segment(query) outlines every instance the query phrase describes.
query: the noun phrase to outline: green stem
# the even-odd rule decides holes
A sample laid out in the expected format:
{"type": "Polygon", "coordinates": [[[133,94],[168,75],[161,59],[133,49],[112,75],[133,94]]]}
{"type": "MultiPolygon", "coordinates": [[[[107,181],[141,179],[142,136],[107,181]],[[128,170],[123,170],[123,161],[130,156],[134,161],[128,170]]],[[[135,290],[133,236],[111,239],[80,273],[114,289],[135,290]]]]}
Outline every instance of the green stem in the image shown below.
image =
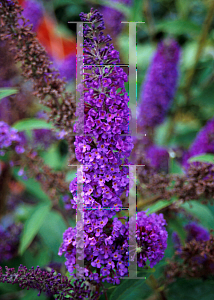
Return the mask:
{"type": "Polygon", "coordinates": [[[211,1],[211,4],[209,8],[208,7],[208,12],[204,22],[198,42],[198,48],[196,54],[194,63],[192,67],[187,74],[186,79],[186,84],[184,88],[184,92],[186,97],[186,104],[187,104],[190,97],[190,88],[196,69],[196,67],[198,63],[200,57],[206,42],[206,40],[211,23],[213,18],[214,12],[214,1],[211,1]]]}
{"type": "Polygon", "coordinates": [[[148,27],[149,35],[151,42],[154,42],[155,30],[155,28],[154,19],[152,14],[151,5],[149,0],[145,0],[143,3],[143,11],[145,16],[146,22],[148,27]]]}

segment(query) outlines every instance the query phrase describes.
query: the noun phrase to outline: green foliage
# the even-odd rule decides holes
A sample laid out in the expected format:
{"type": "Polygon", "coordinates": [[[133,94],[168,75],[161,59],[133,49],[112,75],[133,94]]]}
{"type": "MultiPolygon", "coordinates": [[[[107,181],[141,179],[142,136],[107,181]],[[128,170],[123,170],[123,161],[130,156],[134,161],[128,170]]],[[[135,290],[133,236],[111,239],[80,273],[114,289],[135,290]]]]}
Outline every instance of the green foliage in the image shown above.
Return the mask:
{"type": "Polygon", "coordinates": [[[199,155],[192,157],[188,160],[189,163],[194,162],[203,162],[210,163],[214,163],[214,155],[210,154],[202,154],[200,155],[199,155]]]}
{"type": "Polygon", "coordinates": [[[188,201],[188,202],[181,205],[186,211],[195,216],[199,220],[202,225],[209,229],[214,229],[214,216],[211,210],[206,206],[197,201],[188,201]]]}
{"type": "Polygon", "coordinates": [[[23,119],[19,121],[16,122],[13,126],[13,128],[17,129],[19,131],[31,130],[36,129],[54,129],[56,130],[54,126],[50,123],[46,123],[48,122],[42,119],[30,118],[28,119],[23,119]]]}
{"type": "MultiPolygon", "coordinates": [[[[170,205],[176,201],[178,200],[174,198],[170,200],[160,200],[158,201],[154,204],[148,207],[149,209],[146,213],[147,215],[157,212],[162,209],[165,208],[170,205]]],[[[145,209],[147,209],[146,207],[145,209]]]]}
{"type": "Polygon", "coordinates": [[[50,201],[48,196],[46,194],[41,188],[41,187],[40,183],[36,181],[36,180],[32,178],[27,178],[29,179],[25,180],[20,176],[18,174],[18,168],[14,168],[13,171],[13,175],[16,179],[18,181],[22,183],[25,187],[27,191],[40,200],[48,202],[50,201]]]}
{"type": "Polygon", "coordinates": [[[177,281],[169,286],[169,289],[167,295],[167,299],[170,300],[184,300],[182,299],[189,300],[196,300],[200,299],[207,300],[213,300],[214,288],[214,281],[212,280],[208,280],[204,281],[201,279],[191,279],[187,280],[183,279],[178,279],[177,281]]]}
{"type": "Polygon", "coordinates": [[[146,284],[144,279],[124,279],[122,283],[115,288],[110,297],[110,300],[125,300],[134,299],[139,300],[143,299],[142,297],[143,293],[145,297],[146,296],[150,293],[150,291],[146,284]],[[144,292],[145,290],[145,294],[144,292]]]}
{"type": "Polygon", "coordinates": [[[4,98],[12,95],[18,93],[18,90],[14,88],[0,88],[0,100],[4,98]]]}
{"type": "Polygon", "coordinates": [[[65,166],[67,166],[68,157],[66,156],[61,156],[59,150],[58,146],[57,144],[53,144],[53,145],[49,147],[49,149],[41,154],[42,157],[45,163],[46,164],[54,170],[61,170],[65,168],[65,166]]]}
{"type": "Polygon", "coordinates": [[[67,228],[67,227],[61,215],[61,214],[56,211],[52,210],[47,213],[45,218],[39,230],[39,234],[43,240],[43,241],[48,248],[50,253],[58,253],[59,248],[62,242],[62,238],[63,234],[67,228]]]}
{"type": "Polygon", "coordinates": [[[34,238],[38,232],[47,215],[51,208],[51,204],[49,203],[41,203],[36,206],[32,214],[29,219],[25,222],[23,231],[21,236],[19,248],[19,253],[21,256],[31,243],[34,238]]]}
{"type": "Polygon", "coordinates": [[[185,34],[190,34],[194,36],[197,36],[200,32],[201,29],[200,26],[189,20],[184,20],[177,19],[173,20],[165,20],[158,23],[156,27],[158,29],[156,30],[161,30],[170,34],[176,35],[185,34]]]}
{"type": "Polygon", "coordinates": [[[130,10],[127,6],[123,4],[118,2],[114,2],[105,0],[90,0],[90,1],[92,4],[96,4],[104,6],[111,7],[115,9],[116,9],[121,12],[127,17],[129,17],[130,11],[130,10]]]}
{"type": "Polygon", "coordinates": [[[170,157],[169,162],[169,173],[174,174],[178,174],[182,175],[183,173],[182,167],[181,166],[175,159],[170,157]]]}

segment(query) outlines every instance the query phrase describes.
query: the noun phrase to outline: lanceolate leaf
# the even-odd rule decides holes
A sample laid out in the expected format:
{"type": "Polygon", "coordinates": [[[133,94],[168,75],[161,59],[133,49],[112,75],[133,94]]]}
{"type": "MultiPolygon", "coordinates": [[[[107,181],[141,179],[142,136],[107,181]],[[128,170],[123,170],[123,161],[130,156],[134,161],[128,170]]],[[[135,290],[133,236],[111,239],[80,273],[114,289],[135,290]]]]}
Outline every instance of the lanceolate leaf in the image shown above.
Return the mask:
{"type": "Polygon", "coordinates": [[[199,219],[202,225],[209,229],[214,229],[214,217],[210,209],[206,206],[197,201],[188,201],[188,202],[181,205],[181,207],[185,208],[185,210],[199,219]],[[192,207],[189,206],[191,205],[192,207]]]}
{"type": "Polygon", "coordinates": [[[39,235],[40,235],[51,252],[57,253],[61,243],[62,243],[62,237],[64,232],[67,228],[67,227],[61,215],[56,211],[51,210],[47,213],[45,218],[39,230],[39,235]]]}
{"type": "Polygon", "coordinates": [[[13,88],[0,88],[0,100],[11,95],[18,93],[18,90],[13,88]]]}
{"type": "Polygon", "coordinates": [[[26,188],[26,190],[37,198],[44,201],[48,201],[50,200],[49,198],[41,188],[41,187],[40,183],[36,181],[36,180],[32,178],[27,178],[29,179],[25,180],[20,176],[18,174],[18,168],[14,168],[13,172],[13,176],[17,179],[16,180],[21,182],[26,188]]]}
{"type": "Polygon", "coordinates": [[[24,119],[16,122],[13,126],[13,128],[17,129],[19,131],[31,130],[36,129],[51,129],[55,128],[51,123],[47,123],[46,121],[42,119],[31,118],[29,119],[24,119]]]}
{"type": "Polygon", "coordinates": [[[21,256],[31,243],[34,238],[38,232],[47,215],[51,208],[51,204],[50,202],[48,203],[43,203],[36,206],[32,214],[29,219],[25,222],[23,231],[21,236],[19,248],[19,253],[21,256]]]}
{"type": "Polygon", "coordinates": [[[146,299],[151,293],[151,289],[145,284],[146,280],[142,279],[124,279],[122,283],[114,289],[110,297],[110,300],[131,300],[129,299],[139,300],[146,299]]]}
{"type": "Polygon", "coordinates": [[[170,205],[176,201],[177,201],[177,197],[176,199],[174,198],[170,200],[160,200],[154,204],[147,208],[145,208],[149,210],[146,213],[147,215],[151,215],[149,214],[154,213],[170,205]]]}
{"type": "Polygon", "coordinates": [[[214,155],[212,154],[200,154],[202,155],[198,155],[190,158],[190,159],[187,161],[191,163],[192,162],[202,162],[213,163],[214,165],[214,155]]]}

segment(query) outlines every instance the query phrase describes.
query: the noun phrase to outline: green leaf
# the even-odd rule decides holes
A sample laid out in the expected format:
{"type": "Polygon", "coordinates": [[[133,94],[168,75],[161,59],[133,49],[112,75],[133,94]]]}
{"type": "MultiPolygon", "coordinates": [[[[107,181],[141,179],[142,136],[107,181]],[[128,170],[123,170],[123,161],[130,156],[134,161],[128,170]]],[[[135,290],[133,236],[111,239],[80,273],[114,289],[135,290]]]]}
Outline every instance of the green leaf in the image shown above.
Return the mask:
{"type": "Polygon", "coordinates": [[[68,182],[72,181],[76,176],[77,171],[74,170],[72,171],[67,172],[66,177],[66,179],[64,179],[68,182]]]}
{"type": "MultiPolygon", "coordinates": [[[[214,106],[213,96],[214,94],[214,87],[212,83],[212,85],[208,85],[208,86],[201,90],[200,91],[199,95],[194,99],[194,102],[199,103],[200,103],[203,107],[205,102],[207,107],[207,105],[208,105],[210,109],[211,107],[213,112],[214,106]]],[[[213,66],[212,67],[213,69],[213,66]]]]}
{"type": "MultiPolygon", "coordinates": [[[[34,289],[31,289],[29,290],[26,289],[24,290],[25,294],[26,295],[22,296],[22,300],[38,300],[38,295],[39,291],[34,289]]],[[[39,298],[39,300],[46,300],[47,298],[44,292],[42,292],[39,298]]]]}
{"type": "Polygon", "coordinates": [[[55,170],[59,170],[63,169],[64,166],[65,168],[67,161],[67,156],[62,157],[60,154],[58,144],[53,144],[48,150],[43,152],[41,155],[41,156],[43,159],[45,164],[46,164],[50,167],[55,170]]]}
{"type": "MultiPolygon", "coordinates": [[[[19,291],[19,289],[18,285],[6,284],[3,282],[1,282],[0,285],[0,290],[1,294],[11,293],[12,292],[16,292],[18,289],[19,291]]],[[[5,268],[3,268],[3,273],[5,273],[5,268]]]]}
{"type": "MultiPolygon", "coordinates": [[[[143,19],[143,8],[142,10],[143,1],[135,0],[133,2],[133,4],[130,10],[131,10],[130,20],[127,21],[137,22],[141,22],[145,21],[143,19]]],[[[137,24],[135,25],[139,25],[140,30],[142,30],[146,28],[144,27],[145,28],[142,27],[146,25],[142,23],[141,25],[137,24]]]]}
{"type": "Polygon", "coordinates": [[[214,165],[214,155],[212,154],[201,154],[190,158],[188,161],[189,163],[192,162],[202,162],[213,163],[214,165]]]}
{"type": "Polygon", "coordinates": [[[33,212],[34,208],[34,205],[24,203],[22,204],[17,205],[15,212],[16,221],[18,221],[25,222],[33,212]]]}
{"type": "Polygon", "coordinates": [[[169,285],[168,288],[167,299],[170,300],[184,300],[182,299],[189,300],[196,300],[200,299],[205,300],[213,300],[214,290],[214,281],[212,280],[207,280],[205,281],[201,279],[188,279],[190,280],[182,279],[177,279],[174,283],[169,285]]]}
{"type": "Polygon", "coordinates": [[[47,215],[51,208],[51,203],[43,203],[36,206],[32,214],[29,219],[25,222],[23,231],[21,237],[20,241],[19,250],[18,251],[21,256],[31,243],[34,238],[38,232],[47,215]]]}
{"type": "Polygon", "coordinates": [[[176,199],[174,198],[170,200],[160,200],[154,204],[145,209],[145,210],[149,208],[149,210],[145,213],[148,215],[149,215],[162,209],[170,205],[176,201],[177,201],[177,197],[176,199]]]}
{"type": "Polygon", "coordinates": [[[13,88],[0,88],[0,100],[11,95],[18,93],[18,90],[13,88]]]}
{"type": "Polygon", "coordinates": [[[125,279],[121,284],[114,289],[110,297],[110,300],[131,300],[129,299],[139,300],[146,299],[151,293],[151,289],[145,284],[146,280],[142,279],[125,279]]]}
{"type": "Polygon", "coordinates": [[[46,215],[46,217],[41,226],[39,230],[39,234],[42,238],[44,242],[47,246],[51,252],[55,252],[57,253],[62,242],[63,233],[64,233],[67,228],[67,227],[61,215],[56,211],[52,210],[53,211],[49,211],[46,215]]]}
{"type": "Polygon", "coordinates": [[[56,128],[50,123],[46,123],[48,122],[42,119],[31,118],[27,118],[16,122],[13,126],[13,128],[17,129],[19,131],[31,130],[36,129],[55,129],[56,132],[56,128]]]}
{"type": "MultiPolygon", "coordinates": [[[[190,68],[194,65],[195,61],[196,53],[197,53],[198,45],[197,41],[193,40],[189,40],[184,46],[182,50],[182,62],[181,69],[185,69],[185,70],[190,68]]],[[[186,28],[187,30],[189,29],[187,28],[186,28]]]]}
{"type": "Polygon", "coordinates": [[[191,144],[195,138],[198,132],[198,130],[191,130],[193,131],[184,132],[186,133],[177,134],[172,137],[170,141],[170,146],[178,145],[182,144],[182,146],[188,148],[191,144]]]}
{"type": "Polygon", "coordinates": [[[156,25],[157,30],[160,31],[160,30],[168,33],[171,34],[177,35],[186,34],[198,35],[199,34],[201,29],[200,26],[195,23],[191,22],[193,21],[187,20],[176,19],[174,20],[170,20],[164,21],[166,20],[159,22],[160,23],[156,25]]]}
{"type": "MultiPolygon", "coordinates": [[[[76,0],[53,0],[52,3],[53,1],[53,5],[55,9],[59,8],[60,7],[72,4],[74,5],[76,4],[76,0]]],[[[85,0],[79,0],[78,3],[79,4],[85,4],[85,0]]]]}
{"type": "Polygon", "coordinates": [[[49,247],[43,247],[38,254],[35,259],[38,266],[39,264],[40,268],[47,266],[48,262],[49,263],[51,259],[51,254],[49,249],[47,248],[49,247]]]}
{"type": "Polygon", "coordinates": [[[20,176],[18,174],[19,168],[15,167],[13,170],[13,175],[17,181],[21,182],[25,187],[27,191],[37,198],[44,201],[50,201],[50,199],[49,198],[41,188],[41,187],[40,183],[36,181],[36,180],[32,178],[27,178],[29,179],[25,180],[20,176]]]}
{"type": "Polygon", "coordinates": [[[188,201],[187,203],[181,204],[181,208],[182,207],[191,214],[195,216],[195,217],[199,219],[201,224],[210,230],[210,229],[214,229],[214,217],[210,209],[206,206],[197,201],[188,201]],[[192,208],[190,206],[191,204],[192,208]]]}
{"type": "Polygon", "coordinates": [[[190,10],[190,6],[191,2],[187,0],[185,1],[181,0],[177,0],[176,2],[176,6],[179,13],[182,18],[187,18],[189,10],[190,10]]]}
{"type": "Polygon", "coordinates": [[[183,171],[181,166],[180,165],[174,158],[170,157],[169,162],[169,173],[172,174],[183,174],[183,171]]]}

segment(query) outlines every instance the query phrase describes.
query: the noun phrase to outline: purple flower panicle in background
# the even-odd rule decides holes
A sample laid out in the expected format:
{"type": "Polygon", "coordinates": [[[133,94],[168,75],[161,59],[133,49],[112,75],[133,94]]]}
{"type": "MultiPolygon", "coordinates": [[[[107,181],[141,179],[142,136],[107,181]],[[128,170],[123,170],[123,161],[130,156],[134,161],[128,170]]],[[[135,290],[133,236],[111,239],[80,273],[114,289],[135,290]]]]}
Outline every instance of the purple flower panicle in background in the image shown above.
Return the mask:
{"type": "Polygon", "coordinates": [[[23,153],[25,150],[23,146],[23,140],[21,136],[16,129],[12,128],[6,123],[2,121],[0,121],[0,147],[1,155],[4,155],[5,152],[4,149],[9,147],[11,146],[15,146],[15,151],[19,154],[23,153]]]}
{"type": "Polygon", "coordinates": [[[169,165],[169,154],[167,150],[165,148],[156,146],[157,145],[151,145],[151,146],[147,148],[145,152],[146,156],[146,157],[150,162],[150,164],[154,167],[157,172],[163,172],[168,173],[169,165]]]}
{"type": "MultiPolygon", "coordinates": [[[[100,11],[103,15],[105,23],[110,32],[114,35],[118,35],[121,31],[123,26],[122,21],[125,21],[123,13],[122,13],[115,8],[104,6],[103,5],[100,9],[100,11]]],[[[131,6],[132,0],[114,0],[111,2],[115,3],[119,3],[123,4],[127,6],[131,6]]]]}
{"type": "Polygon", "coordinates": [[[188,234],[187,237],[187,242],[188,242],[194,239],[197,241],[208,241],[210,237],[210,234],[208,230],[200,226],[195,223],[190,223],[185,226],[185,230],[186,230],[188,234]]]}
{"type": "Polygon", "coordinates": [[[74,55],[70,55],[66,56],[64,60],[59,65],[59,69],[60,75],[62,78],[65,77],[67,81],[74,79],[76,75],[76,54],[74,55]]]}
{"type": "Polygon", "coordinates": [[[0,263],[9,260],[14,257],[17,253],[19,242],[19,240],[22,228],[22,224],[12,224],[5,228],[1,225],[0,226],[0,263]]]}
{"type": "MultiPolygon", "coordinates": [[[[29,20],[27,23],[27,25],[33,25],[32,30],[35,31],[36,31],[38,27],[40,22],[43,15],[43,7],[41,3],[35,0],[29,0],[25,2],[24,10],[22,14],[23,16],[24,17],[29,20]]],[[[20,25],[22,25],[21,23],[20,25]]]]}
{"type": "Polygon", "coordinates": [[[57,140],[57,134],[51,130],[49,129],[37,129],[33,130],[33,146],[36,147],[41,147],[45,149],[47,149],[51,144],[57,140]]]}
{"type": "Polygon", "coordinates": [[[214,119],[212,119],[207,122],[207,124],[201,130],[197,135],[189,150],[186,154],[183,159],[183,166],[188,168],[189,164],[187,161],[191,157],[205,153],[210,153],[214,154],[214,119]]]}
{"type": "Polygon", "coordinates": [[[175,250],[179,252],[181,252],[181,248],[182,246],[181,241],[177,233],[178,232],[173,232],[172,235],[172,241],[174,245],[175,250]]]}
{"type": "Polygon", "coordinates": [[[162,41],[160,44],[159,42],[158,48],[154,56],[151,64],[147,73],[145,81],[142,90],[141,96],[141,100],[139,105],[137,119],[138,117],[138,124],[141,128],[145,128],[154,127],[162,123],[164,119],[172,101],[175,94],[177,84],[178,76],[178,64],[180,53],[180,48],[178,44],[175,40],[170,39],[162,41]]]}
{"type": "MultiPolygon", "coordinates": [[[[208,230],[197,224],[193,222],[188,224],[184,227],[187,233],[186,243],[190,242],[194,240],[199,241],[197,242],[208,241],[210,238],[210,234],[208,230]]],[[[176,250],[178,254],[182,254],[182,248],[180,239],[177,233],[175,232],[173,232],[172,241],[173,239],[175,250],[176,250]]],[[[204,257],[203,257],[199,255],[198,256],[196,251],[194,258],[193,256],[192,260],[197,262],[199,264],[205,264],[209,261],[206,254],[204,257]]],[[[213,271],[213,265],[210,265],[210,266],[213,271]]]]}
{"type": "MultiPolygon", "coordinates": [[[[208,230],[199,225],[194,222],[191,222],[184,227],[186,232],[187,232],[186,242],[189,242],[195,239],[197,241],[208,241],[210,238],[210,234],[208,230]]],[[[181,242],[179,237],[177,233],[175,232],[173,232],[172,237],[175,249],[179,252],[181,252],[181,242]]]]}

